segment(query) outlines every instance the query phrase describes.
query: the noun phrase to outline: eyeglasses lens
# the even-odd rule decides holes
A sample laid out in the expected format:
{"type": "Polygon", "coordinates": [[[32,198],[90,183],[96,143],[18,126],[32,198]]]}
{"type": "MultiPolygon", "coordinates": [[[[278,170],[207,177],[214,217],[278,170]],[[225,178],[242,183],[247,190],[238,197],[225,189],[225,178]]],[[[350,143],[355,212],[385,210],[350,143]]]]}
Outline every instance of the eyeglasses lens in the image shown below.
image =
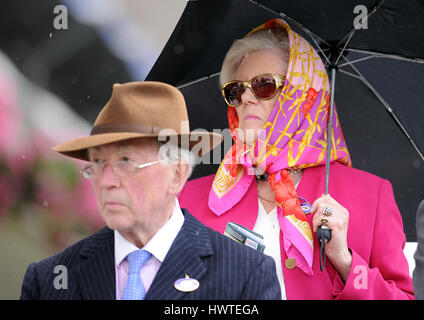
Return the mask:
{"type": "Polygon", "coordinates": [[[267,76],[264,76],[253,79],[251,86],[253,91],[256,96],[260,98],[265,99],[272,97],[275,93],[276,89],[276,84],[274,78],[267,76]]]}
{"type": "Polygon", "coordinates": [[[241,97],[243,94],[245,90],[242,83],[238,82],[239,83],[231,83],[225,87],[225,95],[228,102],[232,105],[237,105],[241,103],[241,97]]]}
{"type": "MultiPolygon", "coordinates": [[[[121,177],[126,177],[130,176],[134,174],[136,170],[134,164],[128,161],[115,161],[112,165],[113,170],[115,174],[121,177]]],[[[104,169],[105,163],[101,164],[94,162],[92,164],[86,167],[82,170],[83,176],[88,179],[97,179],[102,173],[104,169]]]]}

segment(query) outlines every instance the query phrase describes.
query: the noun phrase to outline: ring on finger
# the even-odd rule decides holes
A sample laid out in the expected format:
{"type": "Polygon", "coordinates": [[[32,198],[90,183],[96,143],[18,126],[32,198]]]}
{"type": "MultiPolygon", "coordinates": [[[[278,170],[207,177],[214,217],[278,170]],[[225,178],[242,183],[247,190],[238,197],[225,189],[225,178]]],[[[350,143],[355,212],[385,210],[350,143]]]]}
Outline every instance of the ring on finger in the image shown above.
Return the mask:
{"type": "Polygon", "coordinates": [[[327,217],[332,215],[333,211],[333,209],[328,207],[324,207],[322,212],[323,214],[323,215],[327,216],[327,217]]]}
{"type": "Polygon", "coordinates": [[[321,219],[321,225],[323,226],[327,226],[328,222],[329,221],[325,218],[321,219]]]}

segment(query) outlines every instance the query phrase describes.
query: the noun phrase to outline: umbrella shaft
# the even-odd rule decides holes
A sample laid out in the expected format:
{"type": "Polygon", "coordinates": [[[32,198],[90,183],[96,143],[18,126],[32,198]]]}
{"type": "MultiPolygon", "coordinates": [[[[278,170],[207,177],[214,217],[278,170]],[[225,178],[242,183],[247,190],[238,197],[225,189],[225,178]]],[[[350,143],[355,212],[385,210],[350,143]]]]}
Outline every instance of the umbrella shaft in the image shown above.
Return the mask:
{"type": "Polygon", "coordinates": [[[330,101],[330,108],[328,116],[327,139],[326,163],[325,180],[325,189],[324,194],[326,195],[328,194],[329,180],[330,169],[331,155],[331,145],[332,141],[333,123],[333,114],[334,102],[335,86],[336,68],[334,67],[330,67],[331,74],[331,78],[330,101]]]}

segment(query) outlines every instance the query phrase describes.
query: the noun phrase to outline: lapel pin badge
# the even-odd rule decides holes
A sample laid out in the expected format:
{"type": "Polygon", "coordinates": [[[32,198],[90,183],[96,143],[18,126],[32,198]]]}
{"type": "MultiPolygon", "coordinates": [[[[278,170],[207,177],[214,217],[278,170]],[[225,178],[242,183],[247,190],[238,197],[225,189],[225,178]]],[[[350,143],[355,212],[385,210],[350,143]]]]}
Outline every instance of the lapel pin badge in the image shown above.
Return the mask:
{"type": "Polygon", "coordinates": [[[194,291],[198,289],[200,284],[198,280],[191,278],[186,274],[184,278],[181,278],[175,281],[174,286],[176,289],[182,292],[190,292],[194,291]]]}
{"type": "Polygon", "coordinates": [[[303,210],[304,214],[308,215],[311,212],[312,206],[305,198],[298,196],[299,200],[301,200],[300,202],[302,210],[303,210]]]}

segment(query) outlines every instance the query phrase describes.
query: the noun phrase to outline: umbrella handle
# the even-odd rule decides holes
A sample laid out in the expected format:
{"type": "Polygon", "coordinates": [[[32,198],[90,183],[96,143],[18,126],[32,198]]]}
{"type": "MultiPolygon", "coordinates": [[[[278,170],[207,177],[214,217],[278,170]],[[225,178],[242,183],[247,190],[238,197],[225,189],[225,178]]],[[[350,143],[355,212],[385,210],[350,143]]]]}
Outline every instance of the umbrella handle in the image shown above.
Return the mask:
{"type": "Polygon", "coordinates": [[[320,244],[320,270],[324,272],[325,267],[326,257],[325,244],[329,241],[331,240],[331,230],[326,226],[319,226],[317,230],[317,236],[319,240],[320,244]]]}
{"type": "MultiPolygon", "coordinates": [[[[328,195],[329,176],[330,172],[331,152],[331,140],[333,128],[332,124],[333,120],[334,98],[335,86],[336,66],[330,66],[331,74],[330,108],[328,116],[327,137],[326,163],[325,180],[325,189],[324,194],[328,195]]],[[[320,243],[320,270],[324,271],[325,267],[326,257],[325,246],[327,242],[331,240],[331,230],[326,226],[319,226],[317,230],[317,236],[320,243]]]]}

